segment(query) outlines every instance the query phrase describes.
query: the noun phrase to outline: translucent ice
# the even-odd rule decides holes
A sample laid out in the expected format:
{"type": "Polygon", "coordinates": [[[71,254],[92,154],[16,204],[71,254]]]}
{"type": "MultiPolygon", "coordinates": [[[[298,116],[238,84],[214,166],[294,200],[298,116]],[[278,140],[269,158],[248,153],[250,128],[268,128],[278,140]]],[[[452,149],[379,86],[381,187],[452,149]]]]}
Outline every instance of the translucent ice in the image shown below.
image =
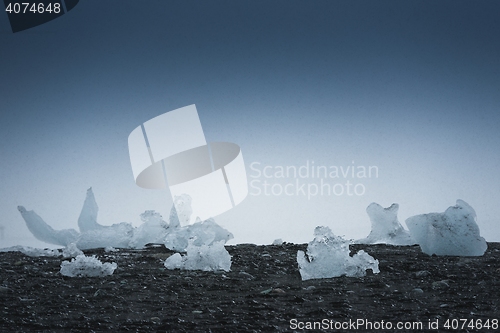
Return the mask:
{"type": "Polygon", "coordinates": [[[397,216],[399,205],[395,203],[388,208],[384,208],[376,203],[372,203],[367,207],[366,211],[369,216],[371,223],[371,232],[367,237],[356,241],[359,244],[375,244],[380,243],[396,245],[412,245],[416,243],[411,237],[408,231],[404,229],[398,220],[397,216]]]}
{"type": "Polygon", "coordinates": [[[204,271],[229,271],[231,266],[231,257],[224,246],[224,241],[219,241],[209,245],[195,246],[192,239],[186,249],[186,255],[182,256],[178,253],[171,256],[165,260],[164,265],[167,269],[203,270],[204,271]]]}
{"type": "Polygon", "coordinates": [[[62,254],[64,258],[73,258],[79,255],[82,255],[83,253],[76,245],[75,243],[71,243],[65,248],[63,250],[62,254]]]}
{"type": "Polygon", "coordinates": [[[108,246],[127,247],[133,234],[133,228],[131,224],[127,223],[121,223],[110,226],[104,226],[97,223],[97,217],[98,209],[91,187],[87,192],[86,198],[79,218],[78,223],[81,233],[73,229],[55,230],[51,227],[39,216],[33,211],[27,211],[24,207],[20,206],[18,208],[28,228],[37,239],[52,244],[66,246],[73,243],[80,249],[88,249],[108,246]]]}
{"type": "Polygon", "coordinates": [[[65,276],[74,277],[94,277],[111,275],[117,267],[117,263],[103,263],[94,256],[88,257],[84,255],[78,255],[77,257],[71,260],[71,262],[67,261],[62,261],[61,266],[60,273],[65,276]]]}
{"type": "Polygon", "coordinates": [[[360,277],[366,275],[366,270],[370,269],[375,273],[379,273],[378,261],[363,251],[362,249],[352,257],[349,254],[349,242],[341,237],[335,236],[328,227],[316,227],[314,233],[315,239],[308,244],[307,251],[307,255],[302,251],[297,251],[297,260],[302,280],[337,277],[344,275],[354,277],[360,277]]]}
{"type": "Polygon", "coordinates": [[[128,247],[134,232],[134,227],[129,223],[123,222],[111,225],[112,226],[103,226],[97,222],[98,208],[92,189],[93,188],[89,188],[78,220],[78,223],[81,233],[76,244],[79,249],[87,249],[104,247],[108,246],[124,248],[128,247]]]}
{"type": "Polygon", "coordinates": [[[77,241],[79,234],[76,230],[72,229],[55,230],[49,225],[38,215],[33,211],[27,211],[22,205],[17,207],[26,223],[27,226],[31,233],[38,239],[45,242],[52,244],[64,246],[77,241]]]}
{"type": "Polygon", "coordinates": [[[109,246],[120,248],[128,248],[134,232],[134,227],[129,223],[123,222],[104,227],[101,229],[90,230],[81,234],[76,244],[81,249],[103,248],[109,246]]]}
{"type": "Polygon", "coordinates": [[[196,223],[172,230],[166,237],[164,243],[166,247],[172,250],[182,252],[187,250],[189,240],[192,239],[195,246],[210,245],[221,241],[224,243],[233,238],[232,233],[218,225],[212,218],[204,221],[196,223]]]}
{"type": "Polygon", "coordinates": [[[98,223],[97,224],[98,207],[91,187],[87,190],[86,197],[78,221],[78,225],[81,233],[86,232],[92,230],[98,230],[104,227],[98,223]]]}
{"type": "Polygon", "coordinates": [[[143,248],[146,244],[150,243],[154,243],[159,244],[163,243],[166,236],[169,230],[169,223],[163,220],[160,214],[152,210],[149,210],[141,214],[142,225],[135,229],[129,245],[133,248],[143,248]]]}
{"type": "Polygon", "coordinates": [[[457,200],[456,205],[450,207],[443,213],[436,213],[424,214],[411,217],[405,221],[410,231],[411,236],[420,246],[423,252],[430,255],[434,254],[439,255],[464,256],[479,256],[483,255],[487,248],[487,244],[484,238],[480,236],[480,231],[476,221],[476,213],[472,207],[462,200],[457,200]]]}
{"type": "Polygon", "coordinates": [[[169,248],[179,251],[185,251],[188,245],[188,239],[194,239],[195,246],[208,245],[221,240],[225,242],[234,237],[231,233],[221,227],[212,219],[186,226],[181,228],[180,224],[188,224],[192,213],[190,196],[184,195],[175,197],[174,204],[171,211],[169,223],[163,220],[160,214],[150,211],[140,214],[143,224],[136,229],[129,223],[124,222],[106,226],[97,223],[98,207],[91,187],[87,192],[86,198],[79,217],[78,222],[80,233],[73,229],[55,230],[33,211],[27,211],[22,207],[18,207],[29,229],[36,238],[51,244],[66,246],[74,243],[78,249],[103,248],[107,247],[122,248],[141,248],[150,243],[164,244],[169,248]]]}

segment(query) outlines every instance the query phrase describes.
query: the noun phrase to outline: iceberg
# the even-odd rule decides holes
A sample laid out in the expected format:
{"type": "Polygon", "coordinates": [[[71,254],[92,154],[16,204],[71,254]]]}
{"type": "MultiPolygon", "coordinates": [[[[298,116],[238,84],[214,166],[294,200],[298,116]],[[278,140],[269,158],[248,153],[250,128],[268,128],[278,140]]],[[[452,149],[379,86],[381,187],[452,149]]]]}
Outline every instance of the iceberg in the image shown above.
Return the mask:
{"type": "Polygon", "coordinates": [[[405,221],[410,231],[412,238],[416,240],[423,252],[429,255],[472,256],[479,256],[483,255],[487,248],[487,244],[484,238],[480,236],[480,231],[476,221],[476,213],[474,209],[464,201],[459,199],[454,206],[449,207],[444,213],[433,213],[418,215],[409,218],[405,221]]]}
{"type": "Polygon", "coordinates": [[[38,215],[33,211],[28,211],[22,206],[18,206],[18,209],[26,223],[27,226],[31,233],[38,239],[47,243],[53,244],[55,245],[66,246],[77,241],[79,234],[76,230],[72,229],[55,230],[49,225],[38,215]]]}
{"type": "Polygon", "coordinates": [[[125,248],[128,247],[134,232],[134,228],[130,223],[124,222],[119,223],[108,226],[103,226],[97,222],[98,208],[92,189],[93,188],[89,188],[78,220],[78,225],[81,233],[76,244],[79,249],[87,249],[104,247],[108,246],[125,248]]]}
{"type": "Polygon", "coordinates": [[[112,275],[114,271],[117,267],[117,263],[103,263],[98,259],[94,255],[90,257],[83,255],[79,255],[70,261],[62,261],[61,266],[60,273],[65,276],[74,277],[100,277],[110,275],[112,275]]]}
{"type": "Polygon", "coordinates": [[[36,238],[48,243],[67,247],[73,244],[80,250],[111,247],[116,248],[143,248],[147,243],[165,244],[168,248],[178,251],[186,251],[189,239],[194,239],[194,246],[210,245],[221,240],[225,242],[234,237],[231,233],[217,224],[213,219],[203,220],[184,227],[180,225],[189,223],[192,212],[191,205],[191,198],[187,195],[176,196],[170,214],[169,222],[164,221],[161,215],[151,210],[144,212],[141,216],[142,224],[135,229],[130,223],[122,222],[107,226],[102,225],[97,222],[98,208],[92,189],[89,187],[78,221],[80,232],[73,229],[55,230],[33,211],[27,211],[22,205],[18,208],[29,229],[36,238]]]}
{"type": "Polygon", "coordinates": [[[338,277],[344,275],[351,277],[361,277],[366,275],[366,270],[371,269],[375,274],[379,272],[378,261],[362,250],[352,256],[349,255],[349,242],[343,238],[334,235],[328,227],[317,226],[314,232],[315,239],[309,243],[307,249],[307,255],[302,251],[297,251],[297,260],[302,280],[338,277]]]}
{"type": "Polygon", "coordinates": [[[190,240],[186,250],[186,255],[182,256],[177,252],[165,260],[164,265],[167,269],[201,270],[206,271],[229,271],[231,266],[231,256],[225,248],[224,245],[224,241],[219,241],[209,245],[195,246],[193,240],[190,240]]]}
{"type": "Polygon", "coordinates": [[[27,211],[23,206],[19,206],[18,208],[28,228],[37,239],[55,245],[67,246],[73,243],[80,249],[88,249],[108,246],[121,247],[128,247],[131,238],[133,234],[133,226],[129,223],[122,222],[111,226],[104,226],[97,223],[97,218],[98,208],[91,188],[88,188],[86,198],[81,212],[78,221],[80,232],[72,229],[55,230],[33,211],[27,211]]]}
{"type": "Polygon", "coordinates": [[[376,203],[371,203],[366,210],[371,222],[371,232],[366,238],[355,241],[355,243],[362,244],[378,244],[380,243],[394,245],[413,245],[417,243],[411,238],[410,234],[401,224],[398,220],[397,215],[400,206],[396,203],[393,203],[390,207],[384,208],[380,205],[376,203]]]}

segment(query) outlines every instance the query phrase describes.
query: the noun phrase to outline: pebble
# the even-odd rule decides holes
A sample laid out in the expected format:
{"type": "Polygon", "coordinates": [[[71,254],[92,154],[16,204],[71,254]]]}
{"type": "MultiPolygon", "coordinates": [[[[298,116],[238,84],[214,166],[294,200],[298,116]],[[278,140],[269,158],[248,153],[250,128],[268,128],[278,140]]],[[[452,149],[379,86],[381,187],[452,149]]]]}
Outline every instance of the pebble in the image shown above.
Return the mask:
{"type": "Polygon", "coordinates": [[[447,281],[441,280],[443,281],[437,281],[432,283],[432,288],[435,289],[445,289],[449,287],[449,283],[448,285],[447,281]]]}
{"type": "Polygon", "coordinates": [[[411,291],[415,294],[422,294],[425,292],[420,288],[415,288],[411,291]]]}
{"type": "Polygon", "coordinates": [[[273,289],[274,288],[270,288],[265,290],[264,290],[259,293],[261,294],[269,294],[273,289]]]}
{"type": "Polygon", "coordinates": [[[276,288],[272,290],[272,293],[279,294],[283,294],[287,293],[282,289],[280,288],[276,288]]]}
{"type": "Polygon", "coordinates": [[[249,280],[252,280],[256,278],[252,275],[246,272],[242,271],[240,271],[239,274],[240,275],[244,277],[249,280]]]}
{"type": "Polygon", "coordinates": [[[419,271],[415,273],[415,274],[417,278],[424,277],[431,275],[429,271],[425,270],[421,270],[423,271],[419,271]]]}

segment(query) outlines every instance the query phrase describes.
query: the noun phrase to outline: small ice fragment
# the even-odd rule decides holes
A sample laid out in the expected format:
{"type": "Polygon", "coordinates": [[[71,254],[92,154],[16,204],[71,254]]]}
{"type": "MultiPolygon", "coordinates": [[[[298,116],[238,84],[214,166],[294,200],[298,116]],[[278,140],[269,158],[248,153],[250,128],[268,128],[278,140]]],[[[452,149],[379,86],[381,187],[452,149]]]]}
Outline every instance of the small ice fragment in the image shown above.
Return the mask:
{"type": "Polygon", "coordinates": [[[106,246],[108,247],[104,247],[106,248],[104,249],[106,253],[116,252],[120,251],[119,250],[111,246],[106,246]]]}
{"type": "Polygon", "coordinates": [[[169,269],[181,269],[183,265],[183,259],[181,255],[182,254],[176,253],[166,259],[164,263],[164,266],[169,269]]]}
{"type": "Polygon", "coordinates": [[[399,206],[397,203],[393,203],[390,207],[384,208],[376,203],[372,203],[367,207],[366,211],[369,216],[371,223],[371,232],[366,238],[358,240],[354,243],[361,244],[377,244],[379,243],[395,245],[412,245],[416,243],[411,237],[408,231],[403,228],[397,217],[399,206]]]}
{"type": "Polygon", "coordinates": [[[362,250],[351,257],[349,254],[349,242],[341,237],[335,236],[328,227],[316,227],[314,232],[315,238],[308,244],[307,251],[307,255],[302,251],[297,251],[297,260],[302,280],[337,277],[343,275],[355,277],[366,276],[366,269],[370,269],[375,273],[379,273],[378,261],[366,253],[362,250]]]}
{"type": "Polygon", "coordinates": [[[210,245],[195,246],[193,240],[190,240],[189,244],[186,250],[186,255],[182,256],[178,253],[174,254],[165,260],[164,265],[167,269],[201,270],[206,271],[229,271],[231,266],[231,257],[224,246],[224,241],[216,242],[210,245]]]}
{"type": "Polygon", "coordinates": [[[275,239],[272,244],[273,245],[282,245],[283,243],[283,241],[280,237],[279,239],[275,239]]]}
{"type": "Polygon", "coordinates": [[[88,257],[84,255],[78,255],[77,257],[71,260],[71,262],[67,261],[62,261],[61,266],[60,273],[65,276],[74,277],[100,277],[110,275],[112,275],[114,271],[117,267],[117,263],[103,263],[94,256],[88,257]]]}
{"type": "Polygon", "coordinates": [[[487,244],[484,238],[480,236],[480,231],[476,221],[476,213],[472,207],[462,200],[457,200],[456,205],[450,207],[443,213],[436,213],[424,214],[411,217],[405,221],[410,231],[412,238],[416,240],[423,252],[429,255],[472,256],[482,256],[485,252],[487,248],[487,244]]]}

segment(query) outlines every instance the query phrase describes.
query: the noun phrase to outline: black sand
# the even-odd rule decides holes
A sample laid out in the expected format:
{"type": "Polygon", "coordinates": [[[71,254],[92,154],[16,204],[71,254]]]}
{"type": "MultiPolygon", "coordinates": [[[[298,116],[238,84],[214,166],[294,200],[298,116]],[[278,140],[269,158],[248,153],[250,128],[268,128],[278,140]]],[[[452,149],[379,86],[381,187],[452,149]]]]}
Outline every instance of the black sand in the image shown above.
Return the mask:
{"type": "MultiPolygon", "coordinates": [[[[297,249],[305,250],[306,246],[285,243],[281,246],[258,246],[246,244],[226,247],[232,256],[232,271],[219,273],[196,271],[165,270],[162,261],[172,252],[162,247],[153,247],[143,250],[121,250],[116,253],[106,253],[101,249],[85,251],[87,255],[95,254],[104,262],[115,262],[119,265],[113,275],[102,278],[68,278],[59,273],[61,258],[47,257],[28,257],[20,253],[0,253],[0,291],[1,307],[0,332],[291,332],[323,320],[323,328],[315,331],[338,332],[354,331],[351,326],[346,329],[335,329],[335,322],[339,325],[364,319],[381,328],[376,332],[404,332],[394,326],[399,322],[417,323],[409,332],[495,332],[494,321],[500,319],[500,243],[490,243],[487,251],[483,257],[437,257],[423,254],[418,246],[400,247],[381,245],[351,245],[351,250],[363,249],[380,261],[380,274],[373,275],[370,270],[366,277],[358,278],[345,277],[317,280],[301,281],[296,261],[297,249]],[[449,324],[458,324],[460,329],[445,329],[447,319],[449,324]],[[439,325],[439,329],[428,329],[429,321],[439,325]],[[479,327],[478,323],[488,323],[489,328],[479,327]],[[461,328],[463,321],[459,319],[467,320],[467,327],[461,328]],[[389,323],[394,327],[387,329],[389,323]]],[[[357,331],[376,331],[361,325],[357,331]]]]}

